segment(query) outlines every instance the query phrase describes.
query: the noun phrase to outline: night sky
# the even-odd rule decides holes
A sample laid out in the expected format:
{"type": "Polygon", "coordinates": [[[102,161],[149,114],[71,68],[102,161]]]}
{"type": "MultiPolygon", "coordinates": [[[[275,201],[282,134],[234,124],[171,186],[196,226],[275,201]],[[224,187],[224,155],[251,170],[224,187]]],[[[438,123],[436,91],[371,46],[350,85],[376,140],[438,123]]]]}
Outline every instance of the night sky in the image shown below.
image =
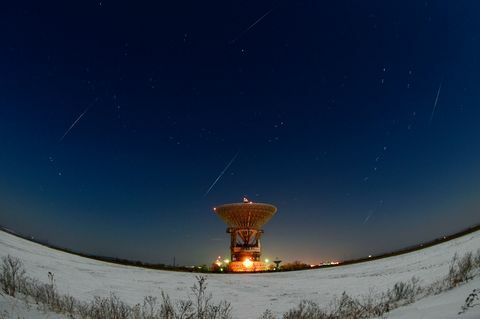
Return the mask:
{"type": "Polygon", "coordinates": [[[480,2],[476,1],[184,1],[100,1],[10,1],[0,4],[0,224],[55,245],[82,252],[170,264],[175,255],[177,264],[210,263],[217,255],[228,256],[229,240],[225,225],[211,210],[216,205],[241,201],[244,195],[254,202],[273,203],[279,211],[265,227],[262,256],[286,261],[301,260],[309,263],[359,257],[389,251],[455,232],[479,222],[480,152],[480,2]]]}

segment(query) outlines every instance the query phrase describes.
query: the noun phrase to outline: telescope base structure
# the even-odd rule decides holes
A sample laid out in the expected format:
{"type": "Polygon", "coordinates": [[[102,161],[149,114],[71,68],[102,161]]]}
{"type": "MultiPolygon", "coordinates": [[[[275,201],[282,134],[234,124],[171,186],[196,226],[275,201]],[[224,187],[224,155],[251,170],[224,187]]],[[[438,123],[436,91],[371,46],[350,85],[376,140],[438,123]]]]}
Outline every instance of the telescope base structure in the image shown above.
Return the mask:
{"type": "Polygon", "coordinates": [[[229,271],[234,272],[252,272],[267,271],[268,269],[267,265],[263,262],[259,261],[254,261],[250,263],[252,264],[247,264],[244,262],[239,261],[229,262],[229,271]]]}
{"type": "Polygon", "coordinates": [[[229,265],[229,270],[233,272],[245,272],[266,271],[267,267],[265,263],[261,262],[261,249],[260,238],[264,230],[245,228],[227,228],[227,233],[230,233],[231,237],[231,244],[230,248],[231,252],[231,261],[229,265]]]}

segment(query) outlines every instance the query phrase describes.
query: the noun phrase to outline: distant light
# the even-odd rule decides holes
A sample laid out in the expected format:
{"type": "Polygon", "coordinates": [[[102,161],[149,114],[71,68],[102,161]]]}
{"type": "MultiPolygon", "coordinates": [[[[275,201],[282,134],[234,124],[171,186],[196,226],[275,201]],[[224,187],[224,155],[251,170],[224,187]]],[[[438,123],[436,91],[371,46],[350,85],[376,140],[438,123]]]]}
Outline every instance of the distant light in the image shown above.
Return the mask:
{"type": "Polygon", "coordinates": [[[372,256],[373,255],[368,255],[368,258],[371,258],[372,256]]]}
{"type": "Polygon", "coordinates": [[[228,259],[224,259],[223,262],[227,264],[231,261],[228,259]]]}
{"type": "Polygon", "coordinates": [[[269,259],[265,259],[265,263],[269,263],[269,259]]]}

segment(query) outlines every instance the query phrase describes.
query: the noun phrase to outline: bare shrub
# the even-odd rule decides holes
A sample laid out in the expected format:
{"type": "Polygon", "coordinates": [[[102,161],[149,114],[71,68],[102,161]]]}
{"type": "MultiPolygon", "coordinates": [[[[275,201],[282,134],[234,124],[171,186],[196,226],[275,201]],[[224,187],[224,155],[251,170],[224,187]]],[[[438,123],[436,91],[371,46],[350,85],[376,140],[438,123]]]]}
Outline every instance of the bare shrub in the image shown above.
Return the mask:
{"type": "MultiPolygon", "coordinates": [[[[81,302],[83,303],[79,303],[76,305],[76,309],[75,313],[81,318],[89,318],[89,313],[90,309],[89,304],[85,303],[81,302]]],[[[73,316],[73,313],[72,314],[73,316]]]]}
{"type": "Polygon", "coordinates": [[[71,314],[75,313],[77,306],[80,303],[73,297],[59,293],[53,281],[48,284],[26,277],[19,291],[23,296],[23,298],[32,300],[45,311],[49,310],[54,312],[61,313],[71,314]]]}
{"type": "Polygon", "coordinates": [[[388,298],[388,302],[393,304],[398,303],[399,305],[403,305],[411,303],[415,301],[416,296],[420,293],[421,289],[418,284],[420,279],[413,277],[407,282],[398,282],[394,284],[393,288],[388,290],[387,293],[388,298]]]}
{"type": "Polygon", "coordinates": [[[276,319],[276,317],[270,309],[266,309],[268,310],[265,310],[259,318],[260,319],[276,319]]]}
{"type": "Polygon", "coordinates": [[[186,318],[195,317],[195,314],[192,306],[193,302],[189,299],[187,300],[183,300],[177,301],[177,317],[175,318],[181,319],[186,318]]]}
{"type": "Polygon", "coordinates": [[[148,296],[144,298],[143,304],[141,308],[141,314],[140,318],[145,319],[153,319],[157,318],[158,312],[158,301],[156,297],[150,296],[148,296]]]}
{"type": "Polygon", "coordinates": [[[475,254],[474,258],[473,262],[474,260],[474,267],[478,269],[479,267],[480,269],[480,249],[478,249],[475,254]]]}
{"type": "Polygon", "coordinates": [[[193,300],[189,299],[172,302],[169,296],[162,291],[162,301],[160,307],[158,318],[167,319],[186,319],[190,318],[201,319],[226,319],[231,318],[231,305],[225,301],[215,304],[212,303],[212,295],[206,293],[207,284],[206,283],[206,277],[200,276],[196,276],[197,281],[191,289],[195,298],[193,300]]]}
{"type": "Polygon", "coordinates": [[[361,298],[360,305],[363,309],[363,313],[367,316],[364,318],[373,317],[382,317],[389,312],[392,307],[390,304],[386,293],[378,294],[374,294],[372,290],[370,293],[366,295],[361,298]]]}
{"type": "Polygon", "coordinates": [[[424,288],[424,294],[427,296],[431,295],[435,295],[439,294],[444,291],[445,291],[446,287],[448,287],[448,284],[446,279],[442,279],[434,282],[425,287],[424,288]]]}
{"type": "Polygon", "coordinates": [[[455,254],[452,260],[446,280],[449,286],[449,288],[453,288],[457,286],[461,283],[466,282],[474,277],[472,273],[475,267],[475,264],[472,252],[467,252],[463,257],[459,258],[457,254],[455,254]]]}
{"type": "Polygon", "coordinates": [[[8,255],[2,258],[2,264],[0,276],[0,285],[3,292],[13,297],[15,297],[17,291],[25,277],[25,272],[22,261],[18,258],[8,255]]]}
{"type": "Polygon", "coordinates": [[[200,319],[225,319],[231,317],[231,306],[229,302],[223,301],[217,304],[212,304],[212,295],[206,293],[207,286],[206,277],[204,276],[196,276],[197,281],[191,289],[195,297],[193,306],[195,307],[196,311],[195,318],[200,319]]]}
{"type": "Polygon", "coordinates": [[[67,295],[61,297],[61,302],[60,302],[62,306],[62,312],[68,314],[74,314],[76,310],[78,303],[78,302],[74,297],[67,295]]]}
{"type": "Polygon", "coordinates": [[[193,303],[190,299],[177,301],[176,303],[171,302],[169,296],[162,291],[162,303],[160,309],[160,314],[158,318],[167,319],[172,319],[197,318],[195,310],[193,303]]]}
{"type": "Polygon", "coordinates": [[[323,319],[330,318],[317,304],[312,301],[306,300],[302,300],[298,306],[290,310],[283,315],[283,319],[323,319]]]}
{"type": "Polygon", "coordinates": [[[128,319],[132,308],[119,299],[119,297],[112,292],[109,297],[100,297],[96,296],[93,300],[90,305],[90,309],[88,314],[90,318],[95,319],[128,319]]]}
{"type": "Polygon", "coordinates": [[[174,319],[177,317],[176,314],[177,312],[175,306],[171,301],[170,297],[162,291],[162,302],[160,308],[160,317],[166,319],[174,319]]]}
{"type": "MultiPolygon", "coordinates": [[[[387,299],[385,294],[377,295],[371,293],[360,299],[351,297],[344,291],[341,296],[333,300],[329,306],[329,310],[321,309],[316,302],[304,300],[300,304],[283,315],[283,319],[357,319],[379,317],[383,317],[389,310],[387,299]]],[[[259,319],[273,319],[276,317],[272,316],[272,317],[262,317],[259,319]]]]}
{"type": "Polygon", "coordinates": [[[59,312],[62,310],[61,300],[60,296],[57,291],[55,286],[52,284],[39,284],[38,287],[38,292],[41,299],[42,297],[42,303],[47,307],[54,311],[59,312]]]}
{"type": "Polygon", "coordinates": [[[211,299],[211,295],[207,295],[206,292],[207,283],[206,282],[206,277],[202,276],[196,276],[197,281],[191,289],[195,297],[195,303],[196,313],[199,319],[204,319],[207,313],[211,299]]]}
{"type": "Polygon", "coordinates": [[[379,317],[383,318],[392,310],[400,306],[414,302],[416,297],[424,290],[418,285],[419,281],[415,276],[407,282],[398,282],[390,289],[385,293],[375,293],[372,289],[369,293],[357,298],[349,295],[344,291],[340,297],[336,297],[329,305],[328,310],[322,309],[315,303],[311,301],[303,301],[296,307],[292,309],[283,315],[283,319],[359,319],[379,317]]]}
{"type": "Polygon", "coordinates": [[[334,299],[333,304],[334,302],[334,309],[333,315],[337,318],[346,318],[357,317],[358,308],[358,301],[357,301],[352,298],[345,292],[343,292],[339,299],[338,298],[334,299]]]}

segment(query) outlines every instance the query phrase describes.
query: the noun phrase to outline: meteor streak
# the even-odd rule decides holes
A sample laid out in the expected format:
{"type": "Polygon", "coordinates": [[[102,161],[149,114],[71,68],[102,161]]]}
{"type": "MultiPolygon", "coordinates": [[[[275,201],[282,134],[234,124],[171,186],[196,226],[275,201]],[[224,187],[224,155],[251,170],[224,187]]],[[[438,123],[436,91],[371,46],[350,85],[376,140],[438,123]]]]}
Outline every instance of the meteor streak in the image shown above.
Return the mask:
{"type": "Polygon", "coordinates": [[[433,120],[437,105],[438,101],[442,86],[443,82],[441,82],[437,91],[437,93],[433,108],[433,110],[432,110],[429,122],[431,124],[433,120]]]}
{"type": "Polygon", "coordinates": [[[239,152],[237,152],[234,156],[229,162],[226,166],[221,172],[219,175],[211,185],[208,189],[204,195],[205,198],[213,188],[215,185],[221,178],[231,165],[235,160],[239,154],[239,152]]]}
{"type": "Polygon", "coordinates": [[[80,120],[89,110],[91,107],[92,106],[88,106],[76,119],[72,124],[65,132],[61,138],[60,137],[59,143],[63,141],[64,139],[75,126],[80,120]]]}
{"type": "Polygon", "coordinates": [[[275,8],[272,8],[259,18],[247,28],[240,33],[236,38],[230,41],[230,45],[231,44],[235,43],[238,40],[246,33],[262,20],[271,13],[274,9],[275,8]]]}

